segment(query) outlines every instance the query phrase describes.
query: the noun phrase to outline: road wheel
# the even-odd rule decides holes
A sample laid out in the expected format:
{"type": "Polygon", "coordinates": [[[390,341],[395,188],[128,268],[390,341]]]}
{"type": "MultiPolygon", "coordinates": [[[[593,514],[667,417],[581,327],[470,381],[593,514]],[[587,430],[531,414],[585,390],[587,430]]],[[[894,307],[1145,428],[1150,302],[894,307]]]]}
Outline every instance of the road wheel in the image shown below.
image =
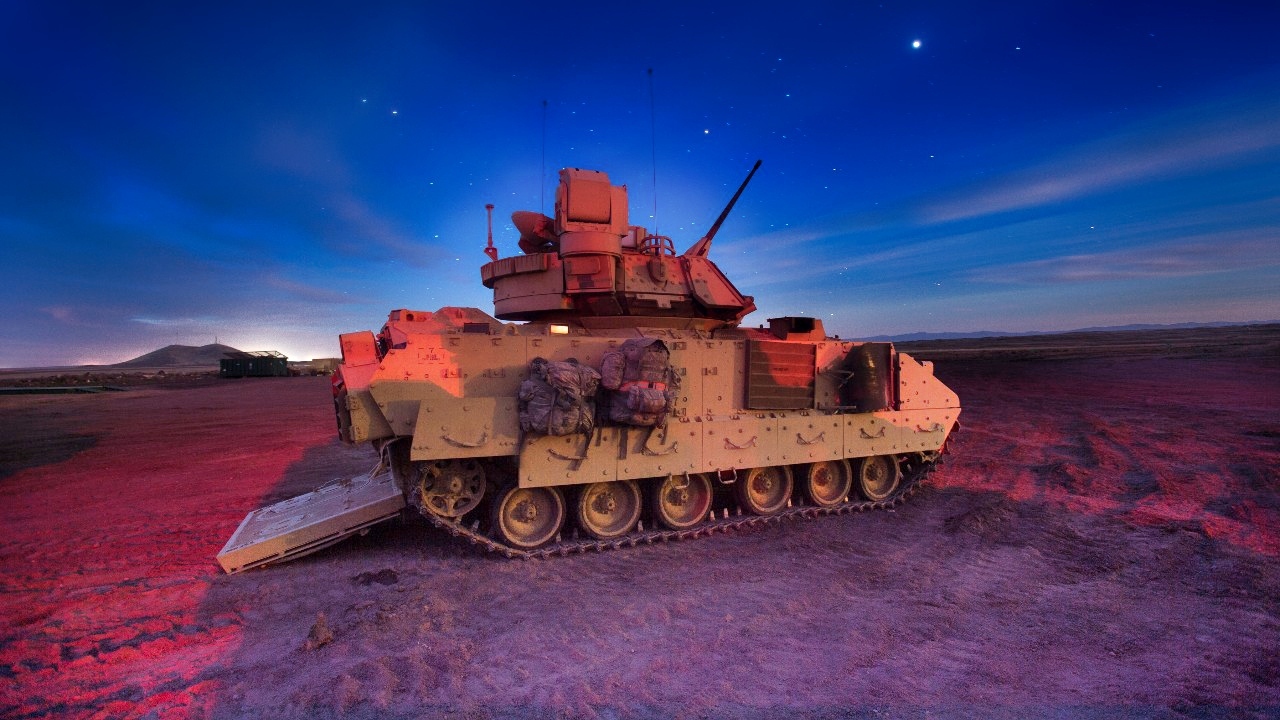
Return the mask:
{"type": "Polygon", "coordinates": [[[604,540],[615,538],[625,534],[634,528],[640,516],[642,505],[641,494],[637,484],[633,479],[589,484],[582,489],[578,499],[576,517],[580,528],[593,537],[604,540]]]}
{"type": "Polygon", "coordinates": [[[792,492],[793,482],[789,468],[781,466],[772,466],[761,468],[754,468],[741,475],[736,484],[737,498],[742,508],[756,515],[768,515],[776,513],[785,508],[792,492]]]}
{"type": "Polygon", "coordinates": [[[650,504],[653,518],[662,525],[673,530],[683,530],[697,525],[708,515],[713,498],[713,490],[710,478],[703,474],[668,475],[665,479],[655,479],[651,485],[650,504]]]}
{"type": "Polygon", "coordinates": [[[565,502],[558,488],[521,488],[512,486],[499,493],[492,507],[493,527],[499,539],[514,547],[529,549],[538,547],[552,540],[561,529],[565,515],[565,502]]]}
{"type": "Polygon", "coordinates": [[[860,462],[857,477],[858,488],[861,495],[868,500],[875,501],[883,500],[891,496],[898,486],[901,474],[897,458],[893,456],[873,456],[864,458],[860,462]]]}
{"type": "Polygon", "coordinates": [[[804,485],[805,494],[813,504],[822,507],[833,507],[845,501],[851,492],[853,479],[852,470],[847,460],[838,460],[815,462],[809,466],[804,485]]]}

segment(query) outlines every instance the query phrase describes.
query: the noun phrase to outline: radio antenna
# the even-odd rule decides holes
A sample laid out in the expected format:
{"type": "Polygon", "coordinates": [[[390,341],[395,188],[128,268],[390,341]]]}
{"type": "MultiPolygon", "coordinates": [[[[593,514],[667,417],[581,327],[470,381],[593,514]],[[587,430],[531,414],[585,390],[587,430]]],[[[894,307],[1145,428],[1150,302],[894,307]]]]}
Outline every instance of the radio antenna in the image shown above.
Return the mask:
{"type": "Polygon", "coordinates": [[[485,254],[489,257],[491,261],[497,261],[498,257],[498,251],[493,243],[492,226],[492,212],[495,206],[491,203],[485,205],[487,220],[487,244],[484,250],[485,254]]]}
{"type": "Polygon", "coordinates": [[[540,188],[540,209],[545,213],[546,209],[545,200],[546,158],[547,111],[548,102],[545,98],[542,102],[542,157],[540,177],[541,177],[540,188]]]}
{"type": "Polygon", "coordinates": [[[653,183],[653,212],[654,224],[653,235],[658,235],[658,213],[657,190],[656,159],[656,107],[653,76],[653,68],[648,68],[649,90],[651,105],[651,144],[653,183]]]}

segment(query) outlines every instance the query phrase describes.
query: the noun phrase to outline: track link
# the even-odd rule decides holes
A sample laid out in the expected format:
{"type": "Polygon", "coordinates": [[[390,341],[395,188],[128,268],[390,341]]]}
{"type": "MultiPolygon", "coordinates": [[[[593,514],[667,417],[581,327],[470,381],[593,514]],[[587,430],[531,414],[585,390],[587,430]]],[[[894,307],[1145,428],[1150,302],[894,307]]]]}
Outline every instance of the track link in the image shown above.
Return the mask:
{"type": "Polygon", "coordinates": [[[510,547],[480,532],[476,522],[470,528],[458,522],[427,512],[421,513],[431,524],[486,551],[514,559],[544,558],[695,539],[721,533],[735,532],[777,524],[793,519],[848,514],[891,509],[900,505],[918,490],[922,481],[939,465],[940,459],[931,462],[903,464],[903,481],[899,489],[890,497],[880,501],[849,501],[833,507],[793,506],[772,515],[765,516],[736,514],[731,516],[727,508],[718,514],[713,511],[709,519],[695,527],[683,530],[639,529],[621,537],[609,540],[558,538],[548,545],[530,550],[510,547]]]}

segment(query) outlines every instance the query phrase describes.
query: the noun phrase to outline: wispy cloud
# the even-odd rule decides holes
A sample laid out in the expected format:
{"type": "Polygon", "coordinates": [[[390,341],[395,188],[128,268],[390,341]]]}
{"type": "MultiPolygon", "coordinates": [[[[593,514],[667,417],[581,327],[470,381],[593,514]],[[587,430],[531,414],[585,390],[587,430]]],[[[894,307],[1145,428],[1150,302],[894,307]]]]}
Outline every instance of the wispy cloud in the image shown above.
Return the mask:
{"type": "Polygon", "coordinates": [[[913,262],[936,255],[949,247],[963,246],[968,240],[965,236],[910,240],[902,238],[885,239],[885,230],[857,235],[842,234],[836,227],[830,227],[825,231],[810,234],[802,243],[798,234],[787,235],[793,241],[775,244],[757,243],[750,249],[712,259],[736,282],[755,288],[795,284],[816,279],[861,272],[869,268],[910,266],[913,262]]]}
{"type": "Polygon", "coordinates": [[[1014,284],[1085,283],[1153,278],[1187,277],[1269,266],[1280,266],[1280,232],[1273,231],[1268,235],[1261,235],[1255,229],[1230,232],[1208,233],[1154,246],[1132,247],[1096,253],[1078,254],[984,268],[967,273],[967,279],[984,282],[1014,284]]]}
{"type": "Polygon", "coordinates": [[[1280,245],[1280,198],[1263,185],[1251,199],[1223,204],[1214,193],[1217,170],[1230,170],[1238,183],[1257,176],[1280,153],[1280,102],[1237,98],[1173,112],[1050,158],[1033,158],[1034,165],[938,199],[914,200],[870,212],[816,219],[803,225],[743,239],[718,247],[712,258],[748,292],[768,287],[834,282],[847,275],[861,286],[921,273],[938,280],[947,279],[999,283],[1057,283],[1186,276],[1246,269],[1275,263],[1280,245]],[[1190,179],[1204,189],[1191,193],[1140,192],[1147,186],[1172,179],[1190,179]],[[1069,201],[1088,198],[1089,206],[1069,205],[1069,201]]]}
{"type": "Polygon", "coordinates": [[[1108,138],[1080,147],[1072,152],[1007,176],[995,183],[965,192],[921,208],[920,217],[925,224],[942,223],[1055,204],[1114,190],[1118,187],[1254,162],[1280,147],[1280,104],[1272,103],[1260,108],[1240,109],[1228,103],[1171,115],[1108,138]]]}
{"type": "Polygon", "coordinates": [[[722,250],[748,248],[754,250],[786,250],[799,247],[803,247],[811,243],[825,239],[831,236],[833,229],[829,227],[811,226],[802,229],[788,229],[759,234],[752,236],[736,238],[730,243],[723,242],[713,243],[713,247],[722,250]]]}
{"type": "Polygon", "coordinates": [[[259,135],[255,156],[261,164],[300,179],[326,186],[344,186],[350,183],[350,173],[331,133],[314,128],[307,128],[291,122],[280,122],[267,126],[259,135]]]}
{"type": "Polygon", "coordinates": [[[214,325],[227,320],[210,316],[198,317],[142,315],[129,318],[130,322],[147,326],[162,327],[173,327],[182,328],[194,326],[214,325]]]}
{"type": "Polygon", "coordinates": [[[290,299],[298,300],[308,304],[316,303],[329,304],[344,304],[354,302],[353,298],[347,294],[329,287],[319,286],[287,279],[278,275],[269,275],[259,280],[262,284],[274,288],[287,294],[290,299]]]}
{"type": "Polygon", "coordinates": [[[401,229],[397,223],[373,210],[368,203],[351,193],[339,192],[330,196],[328,201],[346,236],[344,246],[360,254],[381,253],[412,266],[425,267],[444,256],[440,249],[416,238],[401,229]]]}
{"type": "Polygon", "coordinates": [[[323,212],[336,222],[325,232],[330,246],[347,255],[377,253],[421,268],[440,257],[429,244],[405,230],[402,222],[373,208],[357,189],[356,174],[352,172],[339,145],[330,132],[283,121],[261,132],[256,155],[258,161],[265,167],[284,174],[301,184],[310,201],[323,207],[323,212]]]}
{"type": "Polygon", "coordinates": [[[45,313],[55,320],[64,323],[73,323],[77,322],[78,318],[74,309],[68,306],[53,306],[41,308],[41,311],[45,313]]]}

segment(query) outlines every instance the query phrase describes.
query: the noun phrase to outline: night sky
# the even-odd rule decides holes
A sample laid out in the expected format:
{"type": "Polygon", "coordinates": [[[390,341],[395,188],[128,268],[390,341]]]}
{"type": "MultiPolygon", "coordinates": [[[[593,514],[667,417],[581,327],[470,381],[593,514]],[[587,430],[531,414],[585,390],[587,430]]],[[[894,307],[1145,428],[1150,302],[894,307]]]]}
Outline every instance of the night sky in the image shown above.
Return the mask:
{"type": "Polygon", "coordinates": [[[0,367],[118,362],[171,343],[279,350],[296,359],[336,356],[338,332],[379,328],[392,308],[493,307],[480,281],[486,202],[496,204],[494,238],[504,256],[517,253],[512,210],[550,210],[559,167],[599,168],[630,189],[631,222],[672,237],[681,251],[705,232],[758,157],[764,164],[716,239],[710,257],[759,305],[750,325],[778,315],[814,315],[842,337],[973,330],[1028,331],[1144,323],[1280,320],[1280,2],[1037,2],[641,3],[121,3],[0,0],[0,301],[0,367]]]}

